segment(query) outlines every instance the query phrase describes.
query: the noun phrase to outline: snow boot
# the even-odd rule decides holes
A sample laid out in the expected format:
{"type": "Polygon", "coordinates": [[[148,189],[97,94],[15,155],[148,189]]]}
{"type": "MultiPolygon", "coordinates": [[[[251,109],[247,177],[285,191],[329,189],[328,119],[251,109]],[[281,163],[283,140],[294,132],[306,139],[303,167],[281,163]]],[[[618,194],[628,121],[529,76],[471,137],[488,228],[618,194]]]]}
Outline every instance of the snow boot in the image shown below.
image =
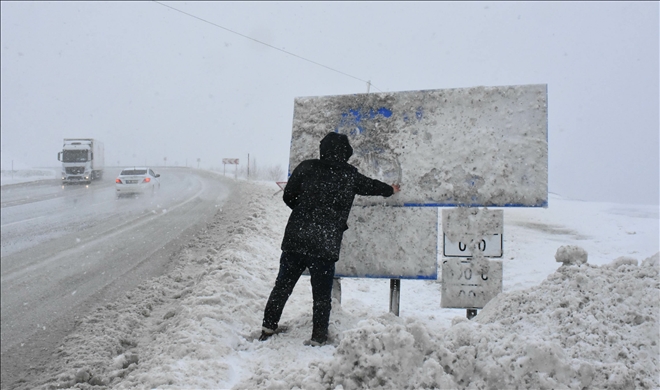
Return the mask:
{"type": "Polygon", "coordinates": [[[310,340],[306,340],[302,343],[305,345],[308,346],[318,347],[324,345],[325,342],[321,342],[311,339],[310,340]]]}
{"type": "Polygon", "coordinates": [[[324,345],[327,341],[328,337],[328,332],[327,328],[322,330],[317,329],[316,326],[313,330],[311,339],[306,341],[302,344],[312,346],[320,346],[324,345]]]}
{"type": "Polygon", "coordinates": [[[262,332],[260,338],[259,336],[259,341],[264,341],[268,339],[275,334],[275,330],[270,329],[265,327],[262,327],[262,332]]]}

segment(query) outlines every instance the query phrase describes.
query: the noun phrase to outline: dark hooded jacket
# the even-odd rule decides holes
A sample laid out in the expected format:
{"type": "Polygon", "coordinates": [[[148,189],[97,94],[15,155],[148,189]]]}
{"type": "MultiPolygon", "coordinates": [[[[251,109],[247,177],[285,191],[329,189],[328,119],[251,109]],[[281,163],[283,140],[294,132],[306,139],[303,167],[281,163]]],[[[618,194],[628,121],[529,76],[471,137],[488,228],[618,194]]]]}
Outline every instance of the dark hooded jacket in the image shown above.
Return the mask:
{"type": "Polygon", "coordinates": [[[353,152],[346,134],[330,133],[320,143],[320,159],[305,160],[298,165],[291,175],[284,190],[283,200],[292,210],[286,227],[281,249],[285,251],[301,253],[334,261],[338,261],[343,232],[348,229],[347,220],[356,194],[389,197],[394,193],[391,185],[367,177],[359,173],[355,167],[347,163],[353,152]]]}

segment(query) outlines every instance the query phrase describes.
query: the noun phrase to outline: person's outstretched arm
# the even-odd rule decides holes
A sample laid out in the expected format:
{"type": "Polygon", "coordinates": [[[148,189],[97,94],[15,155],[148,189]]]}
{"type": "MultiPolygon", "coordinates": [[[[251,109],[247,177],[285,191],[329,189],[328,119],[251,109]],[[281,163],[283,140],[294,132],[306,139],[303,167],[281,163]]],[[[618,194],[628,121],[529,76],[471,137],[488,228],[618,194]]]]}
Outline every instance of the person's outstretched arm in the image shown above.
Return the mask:
{"type": "Polygon", "coordinates": [[[369,178],[357,172],[356,188],[356,192],[358,195],[369,196],[379,196],[388,197],[400,191],[400,184],[394,184],[390,185],[381,181],[374,179],[369,178]]]}

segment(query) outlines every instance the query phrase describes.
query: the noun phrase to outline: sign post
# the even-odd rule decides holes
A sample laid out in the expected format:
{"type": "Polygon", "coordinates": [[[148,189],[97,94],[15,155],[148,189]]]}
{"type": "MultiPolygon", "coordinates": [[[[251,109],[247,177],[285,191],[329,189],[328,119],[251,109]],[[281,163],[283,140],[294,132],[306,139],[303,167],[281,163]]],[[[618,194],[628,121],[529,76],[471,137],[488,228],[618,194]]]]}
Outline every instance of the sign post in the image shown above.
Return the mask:
{"type": "Polygon", "coordinates": [[[389,311],[395,315],[399,317],[400,294],[400,279],[390,279],[390,302],[389,311]]]}

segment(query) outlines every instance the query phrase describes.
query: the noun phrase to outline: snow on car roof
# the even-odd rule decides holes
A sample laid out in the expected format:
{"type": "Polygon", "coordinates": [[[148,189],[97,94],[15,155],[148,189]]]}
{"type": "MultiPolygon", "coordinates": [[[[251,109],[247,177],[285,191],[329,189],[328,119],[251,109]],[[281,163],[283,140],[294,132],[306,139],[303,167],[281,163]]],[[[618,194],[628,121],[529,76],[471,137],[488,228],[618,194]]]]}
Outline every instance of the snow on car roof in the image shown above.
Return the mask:
{"type": "Polygon", "coordinates": [[[146,174],[149,168],[140,167],[136,167],[134,168],[126,168],[121,171],[120,175],[129,175],[142,174],[146,174]]]}

